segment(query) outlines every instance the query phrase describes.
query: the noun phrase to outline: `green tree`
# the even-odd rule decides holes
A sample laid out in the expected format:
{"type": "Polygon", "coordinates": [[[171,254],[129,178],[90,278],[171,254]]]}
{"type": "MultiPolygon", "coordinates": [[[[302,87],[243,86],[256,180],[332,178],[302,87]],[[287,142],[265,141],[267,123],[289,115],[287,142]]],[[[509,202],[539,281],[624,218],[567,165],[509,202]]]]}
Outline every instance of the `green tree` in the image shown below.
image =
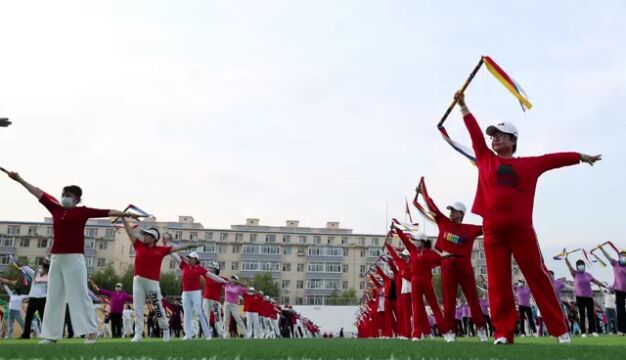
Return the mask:
{"type": "Polygon", "coordinates": [[[326,302],[327,305],[340,305],[341,301],[340,294],[338,290],[337,289],[333,289],[326,302]]]}
{"type": "MultiPolygon", "coordinates": [[[[117,275],[115,271],[111,262],[109,262],[107,266],[103,268],[98,270],[92,274],[91,278],[96,285],[101,288],[108,290],[113,290],[116,283],[121,282],[121,277],[117,275]]],[[[133,287],[125,287],[126,291],[130,291],[133,287]]]]}
{"type": "MultiPolygon", "coordinates": [[[[18,269],[12,265],[9,265],[7,271],[1,277],[11,280],[17,280],[17,285],[13,288],[17,290],[22,294],[28,294],[30,283],[25,285],[23,280],[25,275],[18,269]]],[[[3,293],[4,291],[0,285],[0,290],[1,288],[3,293]]]]}
{"type": "Polygon", "coordinates": [[[280,296],[280,289],[277,281],[272,278],[271,273],[257,273],[254,277],[252,281],[252,286],[258,291],[263,291],[264,294],[276,299],[280,296]]]}
{"type": "Polygon", "coordinates": [[[341,298],[341,305],[353,305],[357,304],[357,294],[355,289],[354,288],[350,288],[342,293],[341,298]]]}
{"type": "Polygon", "coordinates": [[[161,273],[160,284],[162,292],[165,296],[180,296],[182,292],[182,286],[181,281],[176,274],[172,273],[161,273]]]}

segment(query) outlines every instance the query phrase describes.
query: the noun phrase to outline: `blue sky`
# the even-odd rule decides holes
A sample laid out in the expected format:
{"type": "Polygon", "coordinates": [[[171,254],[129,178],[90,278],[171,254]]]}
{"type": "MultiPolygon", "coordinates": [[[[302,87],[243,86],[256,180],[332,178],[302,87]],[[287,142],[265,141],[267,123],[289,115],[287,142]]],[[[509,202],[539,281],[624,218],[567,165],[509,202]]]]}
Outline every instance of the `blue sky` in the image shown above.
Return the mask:
{"type": "MultiPolygon", "coordinates": [[[[609,239],[626,247],[620,222],[626,159],[621,142],[625,137],[623,100],[626,96],[626,31],[622,25],[626,4],[620,1],[473,1],[198,1],[20,2],[0,1],[0,114],[11,117],[15,125],[0,132],[0,165],[20,171],[24,177],[55,195],[68,182],[83,186],[86,205],[120,208],[132,202],[156,214],[159,219],[173,219],[178,215],[192,215],[206,226],[225,227],[258,216],[264,224],[283,224],[286,219],[299,219],[304,226],[319,226],[335,220],[359,232],[384,232],[387,203],[391,214],[402,217],[404,197],[411,197],[419,176],[426,176],[431,193],[441,205],[460,199],[470,206],[476,185],[476,171],[440,139],[434,127],[456,91],[483,53],[491,56],[523,86],[536,107],[524,114],[512,96],[483,69],[467,92],[467,102],[482,125],[504,120],[515,122],[520,130],[519,156],[566,150],[604,154],[604,161],[595,167],[577,166],[549,173],[541,179],[536,198],[535,225],[546,257],[565,247],[590,246],[609,239]]],[[[40,220],[47,213],[8,179],[0,187],[1,219],[40,220]]],[[[446,123],[453,138],[469,143],[457,110],[446,123]]],[[[596,267],[591,272],[606,276],[596,267]]],[[[481,221],[473,215],[467,221],[481,221]]]]}

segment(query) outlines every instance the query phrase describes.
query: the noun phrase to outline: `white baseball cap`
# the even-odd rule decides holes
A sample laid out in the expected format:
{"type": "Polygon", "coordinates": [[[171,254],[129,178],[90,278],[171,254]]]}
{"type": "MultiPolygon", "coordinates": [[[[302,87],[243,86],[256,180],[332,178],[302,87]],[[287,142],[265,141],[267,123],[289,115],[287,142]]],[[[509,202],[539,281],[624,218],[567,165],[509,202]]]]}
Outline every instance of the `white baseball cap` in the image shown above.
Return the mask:
{"type": "Polygon", "coordinates": [[[450,210],[454,210],[463,212],[465,215],[466,211],[466,206],[461,202],[455,202],[448,206],[447,205],[447,209],[450,210]]]}
{"type": "Polygon", "coordinates": [[[401,255],[405,256],[409,256],[410,254],[408,250],[409,249],[404,249],[401,253],[401,255]]]}
{"type": "Polygon", "coordinates": [[[219,269],[219,264],[217,262],[213,261],[207,265],[211,268],[219,269]]]}
{"type": "Polygon", "coordinates": [[[500,132],[513,135],[517,138],[518,136],[518,131],[516,127],[511,123],[506,122],[502,122],[495,125],[490,125],[486,130],[486,134],[490,136],[494,136],[496,132],[500,132]]]}
{"type": "Polygon", "coordinates": [[[413,239],[419,241],[427,241],[428,239],[427,235],[425,233],[421,232],[420,232],[416,234],[411,234],[413,239]]]}
{"type": "Polygon", "coordinates": [[[239,279],[240,278],[236,275],[231,275],[230,278],[235,280],[238,281],[239,279]]]}
{"type": "Polygon", "coordinates": [[[160,238],[160,234],[158,230],[154,228],[141,228],[140,232],[144,234],[148,234],[152,236],[158,241],[160,238]]]}
{"type": "Polygon", "coordinates": [[[255,290],[255,288],[254,287],[250,287],[247,289],[251,292],[254,292],[255,290]]]}
{"type": "Polygon", "coordinates": [[[194,251],[190,253],[189,252],[188,257],[198,259],[199,257],[198,253],[194,251]]]}

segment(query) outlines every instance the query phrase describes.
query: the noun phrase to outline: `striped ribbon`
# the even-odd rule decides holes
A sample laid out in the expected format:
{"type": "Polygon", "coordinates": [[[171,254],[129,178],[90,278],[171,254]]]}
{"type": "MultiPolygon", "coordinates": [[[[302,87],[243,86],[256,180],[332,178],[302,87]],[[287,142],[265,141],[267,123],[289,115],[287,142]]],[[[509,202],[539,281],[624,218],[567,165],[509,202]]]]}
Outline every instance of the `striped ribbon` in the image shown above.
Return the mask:
{"type": "Polygon", "coordinates": [[[470,147],[463,145],[454,140],[451,139],[444,126],[440,126],[438,129],[444,140],[456,151],[465,157],[475,166],[477,162],[476,157],[473,151],[470,147]]]}

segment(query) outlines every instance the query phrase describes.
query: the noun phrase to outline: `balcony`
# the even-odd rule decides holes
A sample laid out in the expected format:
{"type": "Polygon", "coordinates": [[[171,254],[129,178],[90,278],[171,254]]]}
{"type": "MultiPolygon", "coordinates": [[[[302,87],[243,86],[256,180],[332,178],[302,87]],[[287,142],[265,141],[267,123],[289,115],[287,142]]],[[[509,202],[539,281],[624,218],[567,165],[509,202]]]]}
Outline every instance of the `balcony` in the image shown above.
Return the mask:
{"type": "Polygon", "coordinates": [[[245,260],[270,261],[279,261],[281,258],[281,254],[272,254],[250,253],[243,253],[242,251],[241,256],[241,260],[245,260]]]}
{"type": "Polygon", "coordinates": [[[306,275],[306,279],[337,279],[341,280],[342,278],[342,274],[344,273],[338,272],[340,273],[330,272],[307,272],[306,275]]]}

